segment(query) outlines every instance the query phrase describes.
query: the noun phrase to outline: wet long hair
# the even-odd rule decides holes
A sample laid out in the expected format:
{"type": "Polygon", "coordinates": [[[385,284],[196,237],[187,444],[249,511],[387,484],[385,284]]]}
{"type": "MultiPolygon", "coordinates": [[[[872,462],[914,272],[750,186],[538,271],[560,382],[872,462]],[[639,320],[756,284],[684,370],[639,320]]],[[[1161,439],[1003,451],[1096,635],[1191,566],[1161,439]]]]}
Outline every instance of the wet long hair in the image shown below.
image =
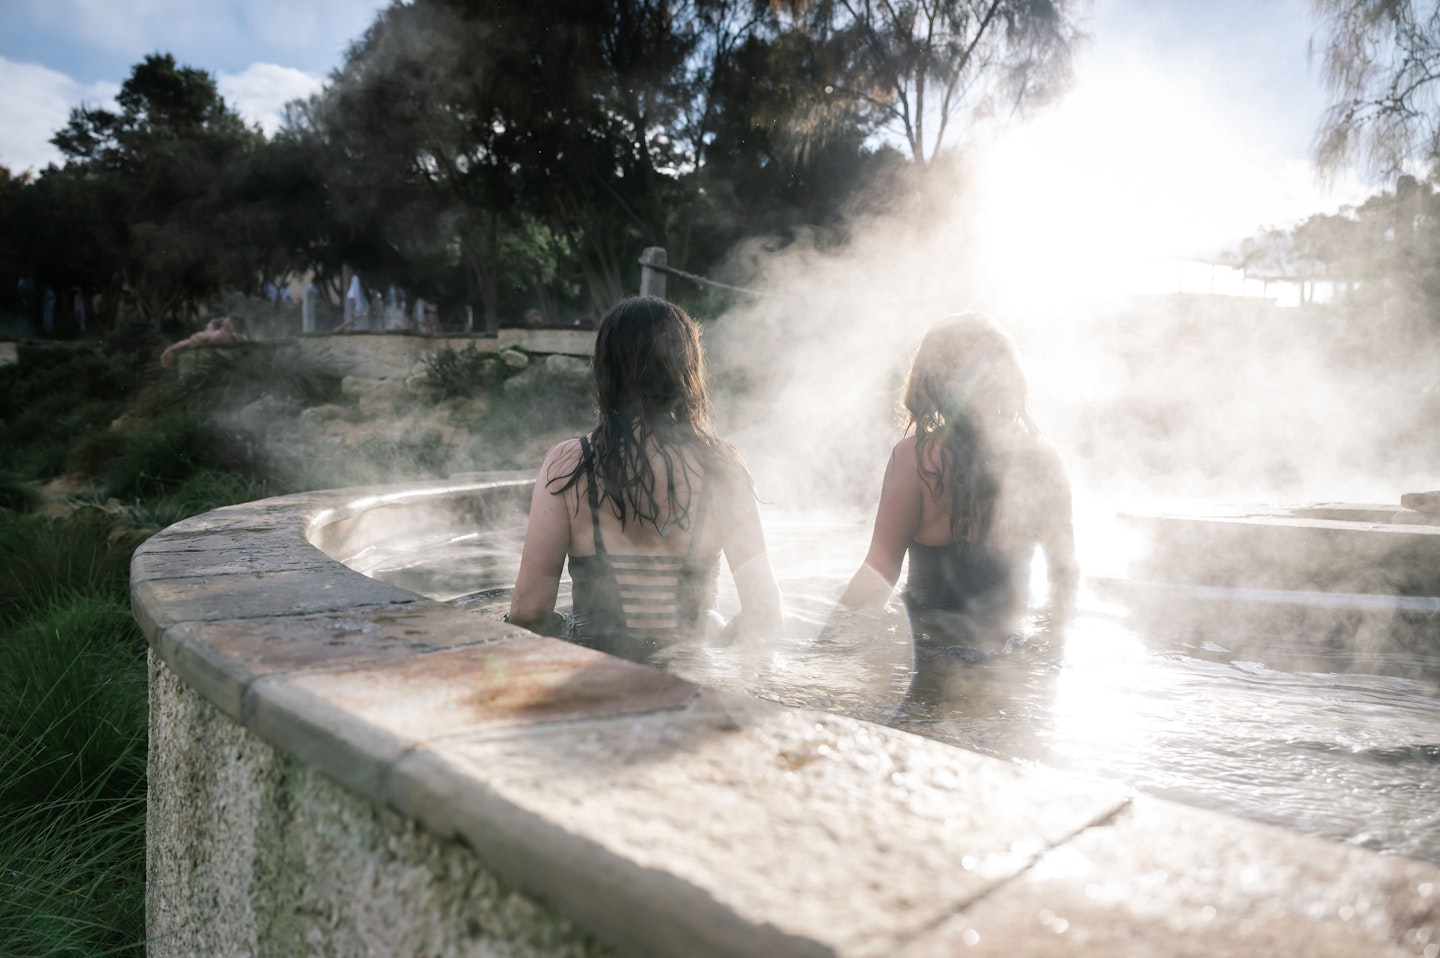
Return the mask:
{"type": "Polygon", "coordinates": [[[696,480],[702,473],[741,462],[735,448],[713,433],[698,324],[681,308],[656,297],[634,297],[620,302],[603,317],[598,328],[592,365],[598,409],[598,424],[590,435],[590,446],[570,473],[552,478],[558,494],[578,486],[583,476],[593,475],[602,501],[611,506],[624,526],[629,520],[648,522],[662,529],[690,527],[696,480]],[[652,456],[664,462],[664,488],[658,488],[652,456]]]}
{"type": "Polygon", "coordinates": [[[907,416],[906,431],[915,428],[920,474],[938,501],[948,502],[952,539],[986,542],[995,530],[1005,463],[1028,440],[1038,440],[1038,432],[1028,411],[1028,388],[1014,344],[985,313],[969,312],[946,316],[929,330],[917,350],[902,397],[907,416]]]}

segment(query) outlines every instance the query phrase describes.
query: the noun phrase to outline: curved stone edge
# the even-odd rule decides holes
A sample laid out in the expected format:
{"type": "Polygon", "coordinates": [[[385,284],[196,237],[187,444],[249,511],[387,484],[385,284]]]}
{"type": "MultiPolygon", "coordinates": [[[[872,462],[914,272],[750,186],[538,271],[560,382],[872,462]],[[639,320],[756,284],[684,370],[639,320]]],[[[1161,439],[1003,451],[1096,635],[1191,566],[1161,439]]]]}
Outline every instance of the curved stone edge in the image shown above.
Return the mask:
{"type": "Polygon", "coordinates": [[[673,676],[531,634],[369,579],[310,546],[328,527],[382,508],[425,502],[459,504],[523,493],[528,480],[507,476],[394,488],[311,493],[218,510],[166,529],[136,551],[131,600],[158,660],[249,732],[374,803],[470,845],[501,878],[555,908],[624,953],[668,955],[929,954],[1001,940],[1027,915],[1052,915],[1048,931],[1076,941],[1129,941],[1132,953],[1248,954],[1254,920],[1284,921],[1291,941],[1325,955],[1415,954],[1421,930],[1436,925],[1440,870],[1129,795],[1114,786],[1080,781],[958,750],[887,728],[701,690],[673,676]],[[1092,896],[1096,874],[1136,895],[1092,896]],[[1062,923],[1053,920],[1057,900],[1068,905],[1062,923]],[[1256,870],[1285,880],[1253,881],[1256,870]]]}
{"type": "Polygon", "coordinates": [[[152,729],[150,743],[147,848],[147,955],[158,958],[216,955],[288,956],[427,955],[460,958],[604,958],[612,953],[581,929],[506,884],[462,842],[445,839],[323,775],[319,770],[268,744],[219,710],[152,655],[150,659],[152,729]]]}

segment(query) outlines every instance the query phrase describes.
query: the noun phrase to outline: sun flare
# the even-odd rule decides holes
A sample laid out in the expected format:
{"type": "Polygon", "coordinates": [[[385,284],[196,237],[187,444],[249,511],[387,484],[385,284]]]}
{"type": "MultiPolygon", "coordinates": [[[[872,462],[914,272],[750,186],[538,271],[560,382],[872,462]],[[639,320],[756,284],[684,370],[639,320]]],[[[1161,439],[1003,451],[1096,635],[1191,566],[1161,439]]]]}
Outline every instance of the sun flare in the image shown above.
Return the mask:
{"type": "Polygon", "coordinates": [[[1304,161],[1277,165],[1243,134],[1248,125],[1233,106],[1220,107],[1194,82],[1116,65],[1078,85],[1065,99],[1031,121],[1013,128],[982,152],[976,163],[970,212],[979,246],[980,269],[997,301],[1041,307],[1092,302],[1120,295],[1185,291],[1234,295],[1256,293],[1238,271],[1206,265],[1264,226],[1319,211],[1327,204],[1304,161]]]}

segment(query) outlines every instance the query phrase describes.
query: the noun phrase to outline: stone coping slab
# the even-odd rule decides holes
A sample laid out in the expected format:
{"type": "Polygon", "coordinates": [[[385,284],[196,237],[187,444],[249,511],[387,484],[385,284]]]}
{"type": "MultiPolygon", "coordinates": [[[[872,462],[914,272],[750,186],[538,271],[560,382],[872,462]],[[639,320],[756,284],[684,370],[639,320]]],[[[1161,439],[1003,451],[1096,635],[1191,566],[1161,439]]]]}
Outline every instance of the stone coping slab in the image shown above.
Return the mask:
{"type": "Polygon", "coordinates": [[[1440,520],[1423,512],[1387,505],[1318,504],[1294,507],[1265,507],[1193,503],[1165,505],[1145,510],[1127,510],[1119,514],[1120,521],[1138,531],[1143,544],[1131,563],[1130,576],[1138,580],[1216,587],[1406,596],[1440,596],[1440,520]]]}
{"type": "Polygon", "coordinates": [[[480,523],[525,501],[530,478],[502,473],[403,486],[307,493],[223,509],[171,526],[139,548],[132,565],[132,603],[156,656],[179,678],[265,742],[443,837],[459,836],[496,873],[627,955],[924,955],[953,953],[1147,955],[1312,953],[1337,956],[1426,955],[1440,918],[1440,869],[1142,797],[1114,784],[1086,781],[975,754],[882,726],[703,689],[672,675],[547,638],[370,579],[329,557],[362,553],[366,536],[402,534],[406,508],[480,523]]]}

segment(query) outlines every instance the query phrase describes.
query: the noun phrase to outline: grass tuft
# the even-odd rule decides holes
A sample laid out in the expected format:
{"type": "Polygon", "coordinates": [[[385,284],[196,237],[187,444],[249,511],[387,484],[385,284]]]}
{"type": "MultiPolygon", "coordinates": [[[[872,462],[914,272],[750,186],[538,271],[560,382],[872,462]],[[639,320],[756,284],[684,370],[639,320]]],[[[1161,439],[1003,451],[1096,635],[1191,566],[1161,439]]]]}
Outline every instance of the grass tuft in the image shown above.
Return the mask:
{"type": "Polygon", "coordinates": [[[46,605],[31,604],[27,617],[0,630],[0,822],[0,935],[8,955],[83,955],[142,954],[144,933],[144,841],[148,734],[144,640],[124,601],[112,594],[58,589],[46,605]]]}

